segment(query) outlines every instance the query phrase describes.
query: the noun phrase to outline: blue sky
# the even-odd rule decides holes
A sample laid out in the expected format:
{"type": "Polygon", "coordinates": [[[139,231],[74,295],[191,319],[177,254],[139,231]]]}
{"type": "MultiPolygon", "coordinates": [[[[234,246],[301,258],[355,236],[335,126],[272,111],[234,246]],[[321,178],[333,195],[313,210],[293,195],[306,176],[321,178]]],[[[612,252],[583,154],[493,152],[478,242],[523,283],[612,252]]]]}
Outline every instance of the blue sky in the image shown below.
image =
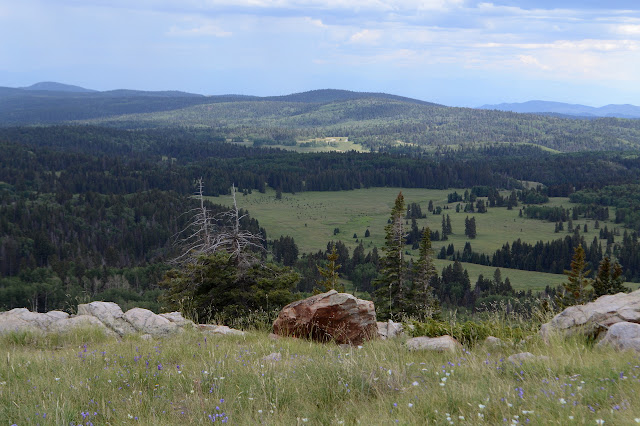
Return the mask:
{"type": "Polygon", "coordinates": [[[469,106],[540,99],[600,106],[611,103],[640,104],[640,4],[636,1],[505,0],[487,1],[463,0],[38,0],[0,0],[0,86],[20,87],[40,81],[56,81],[101,90],[124,88],[150,90],[174,89],[206,94],[230,94],[277,95],[323,88],[387,92],[450,105],[469,106]]]}

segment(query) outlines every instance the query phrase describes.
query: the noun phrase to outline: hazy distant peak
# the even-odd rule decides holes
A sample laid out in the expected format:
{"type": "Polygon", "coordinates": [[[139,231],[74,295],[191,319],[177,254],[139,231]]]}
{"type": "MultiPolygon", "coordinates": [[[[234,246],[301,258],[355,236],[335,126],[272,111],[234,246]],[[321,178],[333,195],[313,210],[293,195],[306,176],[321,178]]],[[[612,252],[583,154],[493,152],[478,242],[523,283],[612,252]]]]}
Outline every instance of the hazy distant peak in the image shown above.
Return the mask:
{"type": "Polygon", "coordinates": [[[24,90],[37,91],[45,91],[66,92],[85,93],[96,92],[95,90],[87,89],[79,86],[71,85],[55,82],[39,82],[30,86],[21,88],[24,90]]]}
{"type": "Polygon", "coordinates": [[[486,109],[506,111],[521,113],[550,113],[574,116],[591,117],[608,117],[631,118],[640,118],[640,107],[628,104],[622,105],[607,105],[599,108],[577,104],[571,104],[558,102],[534,100],[520,103],[505,103],[493,105],[483,105],[478,109],[486,109]]]}

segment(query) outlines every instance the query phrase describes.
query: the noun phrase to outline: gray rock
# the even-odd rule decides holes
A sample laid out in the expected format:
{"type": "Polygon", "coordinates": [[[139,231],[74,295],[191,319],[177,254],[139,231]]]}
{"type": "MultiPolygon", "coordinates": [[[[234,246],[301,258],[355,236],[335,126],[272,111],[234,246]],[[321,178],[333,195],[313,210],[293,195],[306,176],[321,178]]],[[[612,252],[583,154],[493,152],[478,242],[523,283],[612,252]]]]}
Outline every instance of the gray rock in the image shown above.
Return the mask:
{"type": "Polygon", "coordinates": [[[541,327],[540,333],[544,339],[548,339],[549,335],[555,331],[570,334],[576,333],[599,336],[603,335],[609,327],[619,322],[640,323],[640,289],[630,293],[619,293],[615,295],[606,295],[584,305],[578,305],[567,308],[541,327]]]}
{"type": "Polygon", "coordinates": [[[392,321],[391,319],[386,322],[377,322],[378,331],[378,335],[382,340],[389,339],[399,337],[404,335],[404,332],[402,323],[397,323],[392,321]]]}
{"type": "Polygon", "coordinates": [[[277,362],[281,361],[282,357],[281,353],[279,352],[275,353],[272,353],[263,357],[262,360],[264,361],[277,362]]]}
{"type": "Polygon", "coordinates": [[[51,325],[59,321],[67,319],[69,316],[67,313],[59,311],[51,311],[47,313],[30,312],[27,308],[17,308],[6,312],[0,313],[0,333],[14,331],[40,331],[47,332],[51,325]]]}
{"type": "Polygon", "coordinates": [[[546,360],[550,360],[548,356],[542,356],[544,355],[537,356],[529,352],[524,352],[520,353],[514,354],[508,357],[507,360],[508,361],[515,363],[520,363],[524,361],[546,360]]]}
{"type": "Polygon", "coordinates": [[[102,330],[109,335],[115,335],[115,333],[107,327],[97,318],[89,315],[79,315],[53,322],[49,327],[48,331],[58,333],[71,331],[77,328],[94,327],[102,330]]]}
{"type": "Polygon", "coordinates": [[[78,315],[88,315],[93,316],[100,320],[103,324],[121,336],[134,333],[137,331],[130,323],[123,318],[124,314],[121,309],[116,303],[110,302],[90,302],[92,303],[78,305],[78,315]]]}
{"type": "Polygon", "coordinates": [[[233,329],[227,326],[219,325],[203,324],[199,324],[198,327],[199,330],[208,333],[206,334],[219,335],[231,335],[244,336],[245,332],[239,330],[233,329]]]}
{"type": "Polygon", "coordinates": [[[448,351],[456,351],[462,349],[462,345],[454,338],[448,335],[433,338],[422,336],[409,339],[406,343],[407,348],[414,350],[428,350],[441,352],[448,351]]]}
{"type": "Polygon", "coordinates": [[[180,330],[179,326],[164,317],[156,314],[149,310],[141,308],[132,308],[123,314],[123,318],[139,332],[156,336],[165,336],[174,334],[180,330]]]}
{"type": "Polygon", "coordinates": [[[640,324],[628,322],[618,322],[610,327],[602,340],[598,344],[598,346],[610,345],[618,349],[623,350],[631,349],[640,352],[640,324]]]}
{"type": "Polygon", "coordinates": [[[488,336],[484,341],[485,346],[492,348],[501,348],[506,346],[506,344],[500,339],[496,337],[492,336],[488,336]]]}
{"type": "Polygon", "coordinates": [[[184,328],[188,328],[196,326],[193,321],[184,318],[180,312],[171,312],[169,313],[164,313],[158,314],[162,317],[165,318],[171,322],[176,324],[178,326],[184,328]]]}

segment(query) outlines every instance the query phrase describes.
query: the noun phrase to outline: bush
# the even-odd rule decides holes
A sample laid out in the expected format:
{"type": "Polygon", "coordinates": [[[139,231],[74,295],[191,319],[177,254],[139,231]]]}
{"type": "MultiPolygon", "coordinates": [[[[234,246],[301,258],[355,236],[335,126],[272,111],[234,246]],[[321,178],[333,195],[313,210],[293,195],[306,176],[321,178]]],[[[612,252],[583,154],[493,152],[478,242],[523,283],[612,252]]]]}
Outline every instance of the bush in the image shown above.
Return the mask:
{"type": "Polygon", "coordinates": [[[255,264],[246,268],[239,268],[231,257],[224,253],[217,253],[213,255],[200,258],[198,263],[188,265],[185,269],[169,271],[160,285],[167,290],[159,299],[171,309],[179,310],[186,316],[198,322],[214,320],[227,323],[239,317],[246,316],[255,311],[269,311],[280,308],[293,300],[293,290],[300,276],[289,268],[271,263],[263,264],[255,264]]]}
{"type": "Polygon", "coordinates": [[[429,320],[425,322],[411,321],[405,324],[405,328],[412,337],[424,336],[431,337],[437,337],[445,335],[451,336],[463,344],[471,346],[478,342],[486,339],[487,337],[492,336],[504,339],[510,339],[519,340],[530,334],[519,325],[511,326],[504,324],[500,324],[493,321],[479,321],[451,322],[435,320],[429,320]]]}

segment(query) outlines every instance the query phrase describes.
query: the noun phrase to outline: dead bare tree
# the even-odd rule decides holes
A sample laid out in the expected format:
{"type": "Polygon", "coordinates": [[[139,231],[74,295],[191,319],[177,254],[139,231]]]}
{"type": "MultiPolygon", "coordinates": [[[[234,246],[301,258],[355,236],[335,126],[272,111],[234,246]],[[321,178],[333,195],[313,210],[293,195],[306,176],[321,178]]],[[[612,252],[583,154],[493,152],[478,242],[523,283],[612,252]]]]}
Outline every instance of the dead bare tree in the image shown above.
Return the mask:
{"type": "Polygon", "coordinates": [[[212,255],[220,252],[228,254],[239,268],[245,268],[260,261],[256,254],[264,250],[262,236],[240,228],[240,222],[247,214],[242,215],[237,205],[236,196],[236,188],[232,184],[231,193],[233,200],[233,207],[227,211],[214,216],[206,207],[203,194],[203,182],[201,177],[197,182],[197,190],[195,195],[200,202],[200,206],[189,211],[193,216],[192,220],[183,230],[176,234],[175,243],[181,248],[182,254],[173,259],[172,263],[183,265],[199,262],[202,257],[212,255]]]}

